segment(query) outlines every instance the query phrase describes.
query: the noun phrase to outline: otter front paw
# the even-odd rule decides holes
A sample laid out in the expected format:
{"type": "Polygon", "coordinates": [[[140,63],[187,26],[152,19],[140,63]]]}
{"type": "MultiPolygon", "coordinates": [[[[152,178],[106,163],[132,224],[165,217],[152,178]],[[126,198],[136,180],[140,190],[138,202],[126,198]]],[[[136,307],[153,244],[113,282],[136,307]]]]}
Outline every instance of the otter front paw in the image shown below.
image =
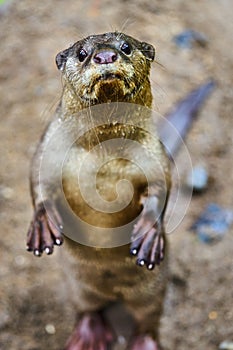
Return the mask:
{"type": "Polygon", "coordinates": [[[132,255],[137,256],[137,265],[142,266],[147,265],[148,270],[152,270],[155,266],[160,264],[160,263],[164,258],[164,254],[165,242],[163,229],[160,218],[152,227],[149,227],[145,234],[140,234],[145,224],[145,219],[146,218],[142,217],[135,226],[133,232],[133,236],[130,251],[132,255]]]}
{"type": "Polygon", "coordinates": [[[53,203],[49,201],[45,201],[36,206],[34,216],[29,228],[27,236],[27,251],[33,251],[35,256],[41,256],[44,251],[47,254],[52,254],[54,245],[60,245],[63,243],[62,230],[62,221],[53,203]]]}

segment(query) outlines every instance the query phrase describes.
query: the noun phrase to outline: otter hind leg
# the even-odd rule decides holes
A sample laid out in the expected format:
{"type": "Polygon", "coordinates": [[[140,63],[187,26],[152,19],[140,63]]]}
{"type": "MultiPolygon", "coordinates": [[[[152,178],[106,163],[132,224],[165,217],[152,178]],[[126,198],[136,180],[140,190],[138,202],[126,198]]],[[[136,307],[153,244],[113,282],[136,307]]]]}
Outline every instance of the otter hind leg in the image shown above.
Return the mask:
{"type": "Polygon", "coordinates": [[[160,320],[163,310],[163,305],[166,289],[167,273],[168,275],[167,264],[167,259],[165,259],[161,266],[151,272],[147,270],[140,270],[141,272],[145,272],[144,278],[140,278],[145,283],[137,284],[137,290],[138,294],[134,295],[131,294],[125,301],[126,307],[134,319],[134,330],[131,337],[131,341],[129,343],[128,350],[162,350],[160,343],[159,329],[160,327],[160,320]],[[137,295],[141,295],[141,297],[136,297],[137,295]]]}
{"type": "Polygon", "coordinates": [[[72,334],[68,340],[64,350],[108,350],[115,337],[113,332],[100,312],[89,313],[85,314],[80,318],[78,323],[72,334]]]}

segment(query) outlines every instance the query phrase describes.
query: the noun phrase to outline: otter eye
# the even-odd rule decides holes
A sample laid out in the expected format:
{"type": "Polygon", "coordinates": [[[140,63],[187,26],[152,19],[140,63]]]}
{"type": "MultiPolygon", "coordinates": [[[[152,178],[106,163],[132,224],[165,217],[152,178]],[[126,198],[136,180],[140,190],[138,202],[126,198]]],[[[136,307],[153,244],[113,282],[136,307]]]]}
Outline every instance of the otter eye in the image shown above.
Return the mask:
{"type": "Polygon", "coordinates": [[[88,55],[86,51],[82,48],[78,51],[78,58],[80,62],[83,62],[88,55]]]}
{"type": "Polygon", "coordinates": [[[124,42],[121,47],[121,49],[126,55],[130,55],[132,51],[131,47],[128,43],[124,42]]]}

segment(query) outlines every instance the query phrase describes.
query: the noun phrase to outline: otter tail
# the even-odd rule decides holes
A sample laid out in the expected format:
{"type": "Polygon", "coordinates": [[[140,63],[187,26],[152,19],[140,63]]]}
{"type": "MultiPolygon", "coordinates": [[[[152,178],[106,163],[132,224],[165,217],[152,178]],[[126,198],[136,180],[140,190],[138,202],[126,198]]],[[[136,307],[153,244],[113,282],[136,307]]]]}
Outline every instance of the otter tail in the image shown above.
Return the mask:
{"type": "Polygon", "coordinates": [[[162,123],[158,128],[158,132],[161,142],[163,143],[170,158],[173,158],[176,153],[181,145],[181,138],[184,139],[188,131],[196,117],[201,107],[209,95],[215,87],[215,83],[213,80],[209,80],[209,81],[202,85],[198,88],[194,90],[178,103],[175,107],[171,112],[167,114],[166,118],[169,123],[162,123]]]}

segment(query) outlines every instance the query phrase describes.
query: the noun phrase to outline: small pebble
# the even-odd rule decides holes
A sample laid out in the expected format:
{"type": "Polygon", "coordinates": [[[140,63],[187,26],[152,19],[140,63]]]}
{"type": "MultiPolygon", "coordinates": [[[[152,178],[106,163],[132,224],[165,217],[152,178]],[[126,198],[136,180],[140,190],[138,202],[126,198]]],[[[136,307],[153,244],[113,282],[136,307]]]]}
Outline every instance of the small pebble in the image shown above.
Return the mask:
{"type": "Polygon", "coordinates": [[[181,48],[188,48],[188,49],[192,48],[193,44],[195,42],[202,46],[206,46],[206,45],[208,42],[208,40],[206,36],[202,33],[200,33],[191,29],[187,29],[189,30],[185,30],[179,34],[174,37],[173,39],[177,46],[181,48]]]}
{"type": "Polygon", "coordinates": [[[14,190],[12,188],[2,185],[0,187],[0,195],[5,199],[11,199],[14,195],[14,190]]]}
{"type": "Polygon", "coordinates": [[[216,320],[218,316],[218,313],[215,311],[211,311],[208,316],[209,319],[212,320],[216,320]]]}
{"type": "Polygon", "coordinates": [[[204,191],[207,187],[208,181],[208,173],[204,166],[198,165],[200,166],[195,166],[192,170],[187,176],[186,183],[189,188],[193,189],[194,192],[200,192],[204,191]]]}
{"type": "Polygon", "coordinates": [[[11,1],[7,0],[1,0],[0,3],[0,16],[3,15],[7,15],[10,9],[11,1]]]}
{"type": "Polygon", "coordinates": [[[9,324],[11,324],[11,318],[8,310],[4,305],[0,305],[0,328],[1,330],[9,324]]]}
{"type": "Polygon", "coordinates": [[[229,341],[224,341],[219,345],[219,349],[222,350],[233,350],[233,342],[229,341]]]}
{"type": "Polygon", "coordinates": [[[14,258],[16,265],[21,266],[25,265],[26,260],[24,256],[20,255],[19,255],[14,258]]]}
{"type": "Polygon", "coordinates": [[[192,225],[190,229],[196,232],[198,237],[201,242],[206,243],[212,243],[221,240],[224,236],[233,221],[233,210],[225,209],[214,203],[212,203],[207,206],[203,212],[193,225],[192,225]]]}
{"type": "Polygon", "coordinates": [[[47,333],[52,335],[56,333],[56,330],[54,325],[52,324],[48,324],[45,326],[45,330],[47,333]]]}

